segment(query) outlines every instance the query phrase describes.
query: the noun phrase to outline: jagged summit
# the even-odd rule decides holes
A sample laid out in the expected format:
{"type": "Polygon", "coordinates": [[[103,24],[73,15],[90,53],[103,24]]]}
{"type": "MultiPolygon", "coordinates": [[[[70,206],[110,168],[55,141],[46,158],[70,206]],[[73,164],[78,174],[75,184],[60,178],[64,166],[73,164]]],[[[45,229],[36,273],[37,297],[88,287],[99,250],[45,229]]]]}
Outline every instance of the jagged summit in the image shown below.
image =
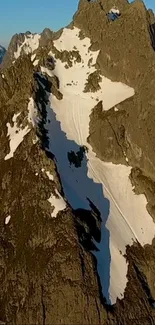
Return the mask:
{"type": "Polygon", "coordinates": [[[155,100],[154,86],[155,78],[154,18],[141,1],[136,1],[130,4],[126,1],[103,1],[88,2],[81,0],[71,24],[56,33],[46,28],[40,35],[28,32],[13,36],[0,75],[1,142],[0,151],[0,266],[0,321],[5,324],[77,324],[124,325],[155,324],[155,291],[154,287],[155,275],[155,212],[154,207],[155,193],[154,116],[155,100]],[[121,14],[113,21],[109,15],[113,9],[121,14]]]}
{"type": "Polygon", "coordinates": [[[19,57],[21,53],[25,53],[27,54],[33,52],[39,45],[39,40],[41,36],[38,34],[33,34],[29,31],[28,31],[25,33],[15,34],[12,38],[8,47],[8,50],[6,55],[4,59],[3,66],[6,67],[11,64],[19,57]],[[20,52],[18,51],[19,49],[20,47],[20,52]]]}

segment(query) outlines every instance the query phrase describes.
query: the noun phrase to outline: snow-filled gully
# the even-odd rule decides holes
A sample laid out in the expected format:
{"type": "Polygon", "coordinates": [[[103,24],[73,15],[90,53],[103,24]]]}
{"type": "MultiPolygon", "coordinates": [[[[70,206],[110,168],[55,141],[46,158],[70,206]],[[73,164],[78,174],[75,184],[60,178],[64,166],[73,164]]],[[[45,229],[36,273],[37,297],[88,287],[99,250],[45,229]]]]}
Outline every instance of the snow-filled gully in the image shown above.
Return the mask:
{"type": "MultiPolygon", "coordinates": [[[[54,45],[59,51],[66,50],[70,51],[76,48],[81,56],[81,62],[74,62],[72,67],[66,69],[65,64],[58,59],[56,62],[55,69],[52,73],[58,77],[60,82],[60,91],[63,95],[63,99],[59,100],[53,95],[49,93],[49,102],[47,106],[47,122],[45,127],[48,131],[49,141],[49,150],[56,156],[57,164],[66,198],[74,209],[81,208],[90,209],[88,198],[90,199],[100,212],[102,217],[102,236],[100,244],[96,244],[100,251],[94,253],[97,259],[98,265],[98,270],[104,296],[106,297],[108,302],[115,304],[117,297],[122,299],[126,285],[128,265],[124,256],[127,245],[132,245],[134,241],[138,241],[142,245],[151,244],[155,234],[155,225],[151,217],[146,210],[147,201],[144,195],[135,195],[129,178],[131,167],[122,165],[115,165],[111,163],[106,163],[97,158],[91,147],[87,141],[89,134],[89,122],[91,110],[95,107],[97,98],[103,102],[103,109],[107,110],[117,105],[117,104],[134,95],[133,89],[119,82],[113,82],[103,76],[100,83],[101,89],[94,93],[85,93],[83,92],[88,75],[96,70],[94,66],[99,52],[91,52],[89,48],[91,44],[90,39],[86,38],[82,40],[79,39],[79,30],[76,28],[72,29],[64,29],[62,35],[58,40],[54,41],[54,45]],[[70,165],[67,154],[71,151],[77,152],[82,144],[89,149],[85,154],[80,168],[76,168],[73,164],[70,165]],[[72,86],[68,85],[73,80],[72,86]],[[92,57],[92,63],[89,61],[92,57]]],[[[42,66],[42,72],[51,75],[51,72],[42,66]]],[[[55,55],[50,51],[51,57],[55,55]]]]}
{"type": "MultiPolygon", "coordinates": [[[[131,234],[132,232],[134,238],[138,241],[139,241],[137,236],[133,229],[128,221],[125,216],[120,209],[114,197],[110,192],[104,183],[104,188],[113,202],[117,208],[120,213],[120,214],[124,220],[128,228],[129,227],[131,231],[131,234]]],[[[98,176],[95,172],[95,171],[89,162],[88,161],[90,168],[90,169],[93,175],[94,173],[95,177],[98,181],[99,183],[100,181],[102,184],[102,179],[98,179],[98,176]]]]}

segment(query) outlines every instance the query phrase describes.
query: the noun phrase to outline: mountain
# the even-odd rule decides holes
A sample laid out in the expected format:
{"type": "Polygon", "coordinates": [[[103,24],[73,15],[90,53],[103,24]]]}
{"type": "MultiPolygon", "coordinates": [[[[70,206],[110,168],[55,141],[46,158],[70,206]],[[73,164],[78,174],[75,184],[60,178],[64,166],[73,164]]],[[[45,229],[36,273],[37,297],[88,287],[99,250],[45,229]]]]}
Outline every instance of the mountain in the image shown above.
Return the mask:
{"type": "Polygon", "coordinates": [[[154,153],[155,95],[154,89],[155,79],[155,36],[154,32],[155,18],[152,11],[146,9],[142,1],[137,0],[129,4],[127,0],[116,0],[114,9],[112,0],[89,1],[81,0],[70,25],[56,32],[45,29],[40,35],[28,32],[13,36],[4,59],[0,77],[1,142],[0,149],[0,297],[0,320],[2,324],[89,324],[124,325],[155,324],[155,204],[155,157],[154,153]],[[109,13],[117,11],[121,14],[112,21],[109,13]]]}
{"type": "Polygon", "coordinates": [[[1,64],[4,56],[6,52],[6,49],[0,45],[0,64],[1,64]]]}

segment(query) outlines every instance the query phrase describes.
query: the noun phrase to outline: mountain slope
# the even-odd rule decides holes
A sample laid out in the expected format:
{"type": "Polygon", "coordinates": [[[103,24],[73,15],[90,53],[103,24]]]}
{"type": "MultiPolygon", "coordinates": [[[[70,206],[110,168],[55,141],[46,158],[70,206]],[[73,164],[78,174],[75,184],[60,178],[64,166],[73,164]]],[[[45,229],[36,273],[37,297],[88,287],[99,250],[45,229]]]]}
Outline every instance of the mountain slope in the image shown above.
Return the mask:
{"type": "MultiPolygon", "coordinates": [[[[100,90],[94,93],[90,91],[84,92],[85,86],[88,76],[92,74],[96,71],[94,67],[96,62],[98,52],[94,52],[88,51],[91,44],[89,39],[79,40],[79,30],[75,27],[72,31],[65,28],[60,38],[54,42],[54,45],[59,52],[64,51],[72,51],[76,48],[81,62],[76,62],[76,59],[71,59],[73,65],[67,68],[65,63],[57,61],[53,73],[41,67],[41,71],[58,77],[60,82],[60,91],[63,95],[62,101],[52,96],[49,101],[51,109],[54,111],[56,120],[60,122],[60,127],[58,131],[53,120],[53,113],[51,117],[51,110],[47,112],[47,120],[50,120],[50,128],[47,123],[47,128],[51,143],[49,147],[56,157],[60,175],[66,198],[74,209],[80,208],[89,209],[88,197],[100,211],[102,220],[102,239],[99,256],[100,272],[100,278],[102,283],[104,295],[108,299],[104,290],[109,281],[109,273],[107,278],[107,270],[103,265],[108,264],[107,259],[111,259],[111,264],[106,266],[110,269],[110,285],[109,294],[113,303],[115,303],[117,297],[121,298],[123,294],[126,284],[127,265],[124,256],[127,244],[132,244],[133,240],[138,241],[143,245],[152,242],[155,232],[155,227],[152,219],[146,211],[146,200],[142,196],[135,197],[132,186],[129,182],[130,167],[102,163],[95,155],[87,141],[89,134],[89,116],[93,107],[96,105],[96,100],[103,102],[103,108],[105,111],[112,108],[129,97],[134,95],[134,90],[120,83],[113,83],[109,80],[103,77],[99,85],[100,90]],[[71,167],[67,155],[70,151],[77,152],[80,150],[80,146],[87,146],[87,151],[84,155],[83,161],[80,168],[71,167]],[[109,235],[109,243],[105,243],[105,237],[109,235]],[[66,140],[60,135],[65,132],[67,138],[66,140]],[[108,199],[104,205],[104,196],[108,199]],[[63,151],[59,148],[63,143],[63,151]],[[132,201],[132,208],[129,207],[132,201]],[[82,185],[83,190],[80,189],[82,185]]],[[[54,58],[54,53],[50,53],[54,58]]]]}
{"type": "Polygon", "coordinates": [[[90,3],[82,0],[71,24],[57,33],[46,30],[40,35],[28,33],[17,35],[11,41],[0,78],[1,137],[0,160],[1,167],[0,232],[1,247],[0,292],[0,321],[9,324],[30,324],[35,323],[52,324],[101,324],[153,324],[155,320],[154,303],[155,299],[154,284],[155,259],[154,238],[155,234],[154,213],[154,159],[153,150],[154,136],[154,72],[155,56],[153,46],[152,17],[141,2],[137,1],[129,5],[127,1],[118,0],[116,4],[122,12],[121,18],[114,22],[109,22],[105,14],[112,6],[111,2],[99,1],[90,3]],[[143,42],[138,43],[139,36],[143,42]]]}

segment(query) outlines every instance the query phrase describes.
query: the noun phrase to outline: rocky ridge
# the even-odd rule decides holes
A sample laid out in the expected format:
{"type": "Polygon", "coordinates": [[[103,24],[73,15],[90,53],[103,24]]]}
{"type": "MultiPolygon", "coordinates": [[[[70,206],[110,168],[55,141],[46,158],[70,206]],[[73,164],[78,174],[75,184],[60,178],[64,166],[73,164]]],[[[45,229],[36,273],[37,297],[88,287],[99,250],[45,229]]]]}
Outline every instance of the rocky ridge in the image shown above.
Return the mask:
{"type": "MultiPolygon", "coordinates": [[[[56,34],[46,29],[39,38],[39,46],[27,51],[22,50],[16,59],[14,55],[25,39],[25,34],[13,37],[4,61],[2,74],[0,76],[1,139],[0,154],[1,163],[0,218],[1,235],[0,272],[1,285],[0,292],[0,319],[3,324],[99,324],[155,324],[154,302],[155,298],[154,285],[155,258],[154,239],[151,245],[143,247],[139,243],[127,248],[126,254],[129,265],[128,270],[128,281],[123,299],[118,299],[115,305],[108,306],[102,294],[96,266],[96,260],[90,251],[93,247],[92,237],[99,241],[100,233],[100,219],[94,216],[94,210],[91,212],[81,209],[74,211],[64,197],[64,193],[55,157],[48,150],[48,136],[45,128],[47,93],[51,93],[60,101],[63,97],[57,77],[46,73],[47,69],[54,71],[55,63],[49,54],[52,50],[56,59],[66,63],[66,70],[73,65],[73,61],[81,61],[77,51],[57,51],[53,42],[61,36],[62,30],[56,34]],[[25,137],[9,160],[4,159],[9,154],[8,123],[13,127],[14,114],[19,114],[16,119],[19,130],[25,130],[25,137]],[[50,194],[63,197],[65,201],[65,209],[59,212],[56,218],[50,218],[52,209],[48,200],[50,194]],[[29,111],[30,97],[34,100],[37,123],[34,123],[29,111]],[[10,223],[6,224],[7,216],[11,216],[10,223]],[[91,219],[94,224],[94,234],[90,223],[91,219]],[[44,73],[40,68],[44,66],[44,73]]],[[[91,51],[100,50],[96,65],[98,73],[89,77],[85,92],[94,91],[99,87],[100,73],[114,81],[124,82],[135,89],[135,96],[117,105],[117,109],[102,110],[103,102],[97,103],[90,116],[89,135],[88,141],[99,158],[104,161],[133,166],[130,177],[136,194],[145,194],[148,202],[147,209],[154,220],[154,158],[153,152],[154,144],[154,82],[155,78],[154,29],[154,14],[147,10],[141,1],[136,1],[131,4],[124,0],[115,1],[122,13],[121,19],[115,22],[109,22],[105,14],[113,4],[108,1],[98,1],[92,3],[82,0],[69,28],[78,27],[81,31],[81,39],[88,36],[92,42],[91,51]]],[[[79,154],[70,158],[79,162],[79,154]]]]}

